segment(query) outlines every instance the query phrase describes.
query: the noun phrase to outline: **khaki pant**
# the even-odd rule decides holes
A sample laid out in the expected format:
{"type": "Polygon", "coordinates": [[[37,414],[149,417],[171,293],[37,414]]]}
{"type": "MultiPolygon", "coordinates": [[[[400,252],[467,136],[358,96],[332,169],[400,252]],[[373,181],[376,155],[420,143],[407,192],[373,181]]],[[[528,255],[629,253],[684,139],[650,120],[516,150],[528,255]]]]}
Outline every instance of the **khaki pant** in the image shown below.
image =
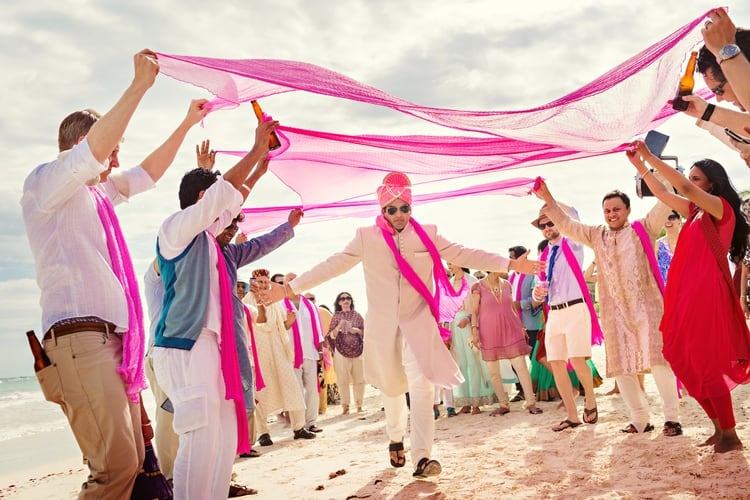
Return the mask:
{"type": "Polygon", "coordinates": [[[362,406],[365,388],[363,360],[361,356],[354,358],[348,358],[337,352],[334,355],[334,365],[337,376],[341,399],[341,404],[349,406],[351,403],[351,392],[350,385],[352,386],[355,404],[358,408],[362,406]]]}
{"type": "Polygon", "coordinates": [[[47,400],[58,403],[66,416],[90,471],[87,481],[83,483],[79,498],[114,499],[129,499],[137,475],[143,463],[145,453],[141,425],[140,404],[129,400],[125,392],[125,385],[116,371],[122,360],[122,341],[119,335],[96,332],[80,332],[44,341],[44,348],[52,364],[36,374],[47,400]]]}

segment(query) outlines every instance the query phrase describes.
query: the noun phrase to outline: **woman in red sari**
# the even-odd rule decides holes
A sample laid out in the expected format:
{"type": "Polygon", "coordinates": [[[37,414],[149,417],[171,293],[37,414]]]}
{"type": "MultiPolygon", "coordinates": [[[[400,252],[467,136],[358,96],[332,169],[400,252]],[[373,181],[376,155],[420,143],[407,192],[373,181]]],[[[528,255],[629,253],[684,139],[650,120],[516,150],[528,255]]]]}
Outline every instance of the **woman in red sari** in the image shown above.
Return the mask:
{"type": "Polygon", "coordinates": [[[742,449],[742,444],[737,435],[730,391],[739,384],[750,382],[750,335],[729,271],[727,256],[738,263],[747,248],[748,225],[740,210],[741,200],[731,183],[724,168],[717,162],[707,159],[696,162],[691,168],[688,179],[652,154],[643,141],[635,141],[627,155],[656,197],[687,218],[669,270],[664,300],[664,315],[660,326],[664,339],[663,354],[691,396],[695,398],[714,424],[714,433],[701,446],[713,445],[715,451],[720,453],[742,449]],[[661,184],[647,168],[644,161],[657,170],[678,190],[679,196],[661,184]]]}

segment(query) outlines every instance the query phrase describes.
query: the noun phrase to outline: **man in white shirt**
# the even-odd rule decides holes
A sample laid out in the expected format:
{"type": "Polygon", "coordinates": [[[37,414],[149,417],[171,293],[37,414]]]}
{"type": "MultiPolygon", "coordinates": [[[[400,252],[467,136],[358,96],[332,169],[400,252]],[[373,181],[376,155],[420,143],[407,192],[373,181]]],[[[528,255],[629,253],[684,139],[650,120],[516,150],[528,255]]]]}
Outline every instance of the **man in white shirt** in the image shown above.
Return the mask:
{"type": "Polygon", "coordinates": [[[89,478],[83,485],[79,498],[128,498],[144,457],[144,449],[138,393],[145,387],[143,372],[143,326],[139,322],[140,301],[132,267],[112,205],[126,201],[132,196],[151,188],[171,163],[188,130],[206,114],[201,108],[205,101],[193,101],[185,118],[169,138],[137,167],[117,174],[119,145],[129,121],[147,90],[153,85],[159,68],[154,52],[144,50],[134,56],[134,79],[114,107],[102,116],[91,110],[77,111],[65,118],[60,126],[58,140],[60,154],[56,160],[39,166],[26,178],[21,202],[27,234],[36,263],[37,282],[41,290],[42,322],[45,350],[53,364],[39,372],[38,377],[46,398],[61,405],[90,470],[89,478]]]}
{"type": "Polygon", "coordinates": [[[268,136],[279,123],[268,120],[257,127],[253,149],[222,177],[215,171],[198,168],[187,173],[181,182],[179,195],[181,210],[168,217],[159,230],[157,243],[159,267],[165,288],[164,309],[155,334],[155,346],[152,354],[156,376],[174,407],[173,428],[181,439],[173,471],[175,498],[224,499],[229,491],[232,464],[236,453],[249,451],[247,440],[247,420],[235,344],[232,293],[235,282],[229,278],[223,256],[216,238],[236,216],[249,191],[245,184],[252,168],[268,150],[268,136]]]}

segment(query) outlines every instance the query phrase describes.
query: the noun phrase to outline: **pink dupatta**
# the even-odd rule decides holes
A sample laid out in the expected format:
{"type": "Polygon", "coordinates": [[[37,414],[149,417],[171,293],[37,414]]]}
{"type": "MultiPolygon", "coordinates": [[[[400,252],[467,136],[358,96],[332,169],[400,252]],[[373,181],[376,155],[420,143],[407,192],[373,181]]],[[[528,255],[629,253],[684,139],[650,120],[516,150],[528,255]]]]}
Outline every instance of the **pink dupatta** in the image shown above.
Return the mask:
{"type": "Polygon", "coordinates": [[[252,355],[254,363],[254,379],[256,392],[262,390],[265,386],[259,361],[255,339],[254,329],[252,325],[252,317],[249,308],[243,304],[243,307],[245,312],[252,355]]]}
{"type": "Polygon", "coordinates": [[[112,269],[123,289],[127,303],[128,313],[128,328],[123,335],[122,362],[117,371],[125,383],[127,396],[133,402],[139,402],[139,393],[146,388],[143,365],[144,355],[144,336],[142,307],[140,296],[131,258],[120,226],[111,201],[96,187],[89,187],[90,192],[95,200],[98,214],[106,235],[106,241],[112,269]]]}
{"type": "Polygon", "coordinates": [[[665,290],[665,285],[657,261],[653,246],[643,225],[640,221],[636,220],[631,225],[639,238],[655,279],[663,297],[665,290]]]}
{"type": "MultiPolygon", "coordinates": [[[[320,330],[318,327],[320,324],[320,320],[317,312],[308,299],[301,295],[300,296],[300,301],[307,309],[310,316],[313,330],[313,341],[316,349],[320,349],[320,330]]],[[[303,353],[299,326],[297,321],[295,321],[292,326],[295,352],[294,363],[294,368],[297,369],[303,364],[303,353]]],[[[291,301],[288,297],[284,297],[284,303],[287,311],[294,311],[294,307],[291,301]]]]}
{"type": "Polygon", "coordinates": [[[237,454],[245,453],[250,451],[247,420],[247,415],[235,339],[234,312],[232,305],[232,289],[235,285],[230,282],[223,254],[215,238],[211,238],[216,248],[221,310],[221,330],[220,334],[221,344],[220,350],[221,360],[221,370],[225,385],[225,399],[234,401],[237,431],[237,454]]]}

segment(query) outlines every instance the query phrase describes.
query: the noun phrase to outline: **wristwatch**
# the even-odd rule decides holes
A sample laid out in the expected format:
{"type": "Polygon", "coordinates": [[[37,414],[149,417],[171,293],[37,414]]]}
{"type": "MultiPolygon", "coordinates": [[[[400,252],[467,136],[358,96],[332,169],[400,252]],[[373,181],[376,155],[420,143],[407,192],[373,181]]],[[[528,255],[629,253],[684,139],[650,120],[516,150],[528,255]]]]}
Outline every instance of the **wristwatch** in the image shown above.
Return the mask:
{"type": "Polygon", "coordinates": [[[741,50],[739,46],[735,44],[727,44],[720,49],[717,58],[719,65],[725,61],[733,58],[740,54],[741,50]]]}

